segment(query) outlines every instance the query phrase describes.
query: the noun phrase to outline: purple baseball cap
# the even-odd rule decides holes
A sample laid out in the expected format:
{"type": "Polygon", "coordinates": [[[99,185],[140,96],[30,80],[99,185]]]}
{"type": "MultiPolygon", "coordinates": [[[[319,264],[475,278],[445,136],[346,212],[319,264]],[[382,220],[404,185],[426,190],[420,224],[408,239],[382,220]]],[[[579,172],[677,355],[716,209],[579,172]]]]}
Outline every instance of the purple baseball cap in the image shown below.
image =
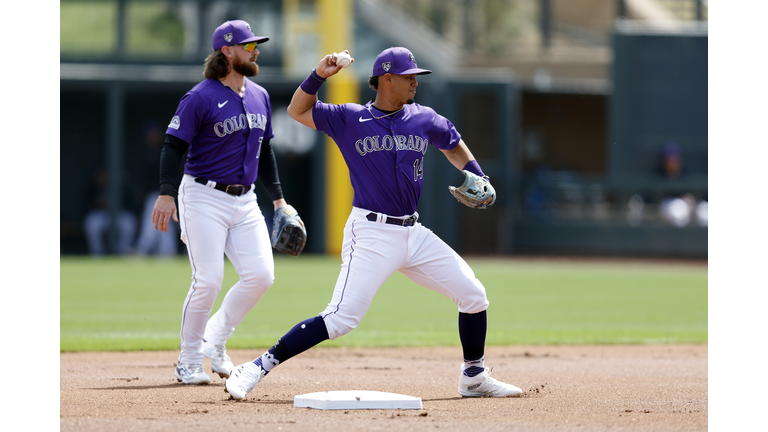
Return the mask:
{"type": "Polygon", "coordinates": [[[242,20],[232,20],[224,23],[217,28],[214,32],[212,40],[212,45],[214,52],[224,46],[253,42],[262,43],[268,41],[270,37],[262,36],[255,36],[252,31],[250,25],[246,22],[242,20]]]}
{"type": "Polygon", "coordinates": [[[409,75],[414,74],[419,75],[432,73],[432,71],[418,68],[413,54],[407,49],[403,47],[393,47],[383,51],[379,54],[374,62],[372,76],[381,76],[387,73],[398,75],[409,75]]]}

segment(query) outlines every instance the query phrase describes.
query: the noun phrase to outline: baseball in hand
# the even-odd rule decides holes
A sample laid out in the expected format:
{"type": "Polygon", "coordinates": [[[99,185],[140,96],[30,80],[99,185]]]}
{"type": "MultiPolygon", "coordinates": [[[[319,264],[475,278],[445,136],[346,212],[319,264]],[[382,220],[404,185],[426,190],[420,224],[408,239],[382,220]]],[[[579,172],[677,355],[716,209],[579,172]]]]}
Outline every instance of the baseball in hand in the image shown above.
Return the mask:
{"type": "Polygon", "coordinates": [[[338,53],[336,57],[336,64],[342,66],[342,68],[348,68],[352,61],[352,57],[348,53],[342,52],[343,53],[338,53]]]}

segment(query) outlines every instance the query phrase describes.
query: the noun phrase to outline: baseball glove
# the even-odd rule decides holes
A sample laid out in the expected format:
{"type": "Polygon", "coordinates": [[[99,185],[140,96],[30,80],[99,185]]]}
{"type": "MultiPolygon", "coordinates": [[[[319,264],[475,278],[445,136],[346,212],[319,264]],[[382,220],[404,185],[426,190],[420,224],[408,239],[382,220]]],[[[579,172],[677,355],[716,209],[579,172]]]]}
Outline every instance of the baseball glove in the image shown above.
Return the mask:
{"type": "Polygon", "coordinates": [[[490,183],[487,177],[480,177],[468,171],[464,170],[461,172],[465,175],[465,179],[462,185],[458,187],[450,186],[448,187],[451,194],[461,203],[471,208],[480,209],[485,209],[491,206],[495,202],[496,196],[495,190],[490,183]]]}
{"type": "Polygon", "coordinates": [[[299,256],[303,249],[306,243],[307,233],[295,208],[289,205],[278,208],[274,213],[271,237],[271,245],[275,249],[292,256],[299,256]]]}

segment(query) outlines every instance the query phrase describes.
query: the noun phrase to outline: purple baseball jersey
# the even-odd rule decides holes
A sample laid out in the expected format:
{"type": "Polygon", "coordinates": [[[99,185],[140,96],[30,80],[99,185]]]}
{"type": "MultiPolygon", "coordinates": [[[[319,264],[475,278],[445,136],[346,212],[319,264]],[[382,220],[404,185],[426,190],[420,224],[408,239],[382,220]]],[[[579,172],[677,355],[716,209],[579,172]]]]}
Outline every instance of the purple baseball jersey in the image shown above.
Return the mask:
{"type": "Polygon", "coordinates": [[[442,150],[451,150],[457,146],[461,137],[451,122],[428,107],[417,104],[404,105],[401,111],[389,116],[373,107],[371,102],[365,105],[350,103],[338,105],[322,103],[318,100],[313,109],[313,119],[317,130],[324,132],[336,142],[349,169],[351,182],[354,191],[353,206],[393,216],[407,216],[416,212],[423,186],[423,164],[428,145],[432,145],[442,150]]]}
{"type": "Polygon", "coordinates": [[[271,106],[268,93],[264,88],[245,78],[246,88],[243,98],[216,79],[206,79],[194,87],[181,98],[177,110],[168,127],[166,133],[177,137],[190,144],[184,173],[225,184],[237,184],[250,185],[256,181],[262,140],[270,140],[273,136],[271,120],[271,106]]]}

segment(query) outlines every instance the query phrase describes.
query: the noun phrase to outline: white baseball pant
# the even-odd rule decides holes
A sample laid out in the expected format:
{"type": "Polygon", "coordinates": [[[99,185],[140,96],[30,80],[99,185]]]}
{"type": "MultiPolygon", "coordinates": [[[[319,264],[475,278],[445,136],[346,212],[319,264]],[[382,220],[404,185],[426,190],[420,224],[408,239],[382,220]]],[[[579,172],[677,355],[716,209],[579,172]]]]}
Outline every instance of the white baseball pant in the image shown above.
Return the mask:
{"type": "Polygon", "coordinates": [[[430,230],[418,222],[410,227],[385,224],[380,216],[377,222],[369,221],[366,216],[371,212],[354,206],[345,226],[342,250],[342,266],[331,301],[321,314],[326,325],[331,340],[348,333],[361,322],[377,292],[390,276],[399,271],[413,281],[448,297],[458,306],[459,313],[478,313],[486,310],[489,304],[484,287],[464,260],[449,246],[430,230]]]}
{"type": "Polygon", "coordinates": [[[195,182],[194,177],[185,174],[179,188],[179,217],[182,241],[186,244],[192,269],[192,282],[183,305],[179,363],[203,363],[202,345],[203,337],[210,343],[217,345],[224,344],[246,315],[263,296],[274,281],[274,262],[268,230],[253,190],[238,197],[195,182]],[[224,254],[235,267],[240,279],[227,293],[219,309],[214,315],[210,315],[224,278],[224,254]]]}

